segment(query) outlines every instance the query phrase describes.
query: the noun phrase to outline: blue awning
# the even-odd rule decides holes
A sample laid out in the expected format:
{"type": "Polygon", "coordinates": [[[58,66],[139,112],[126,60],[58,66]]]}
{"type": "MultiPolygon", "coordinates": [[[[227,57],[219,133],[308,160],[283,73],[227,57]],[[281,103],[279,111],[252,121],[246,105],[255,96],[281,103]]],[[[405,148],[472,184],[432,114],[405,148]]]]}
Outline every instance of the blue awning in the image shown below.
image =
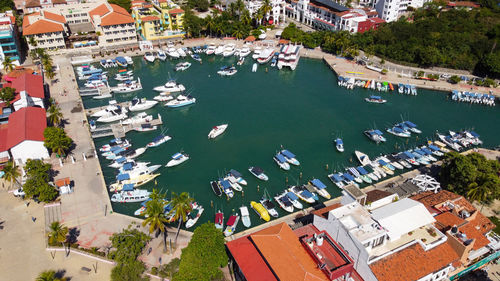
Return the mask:
{"type": "Polygon", "coordinates": [[[231,169],[230,172],[234,177],[238,178],[242,177],[241,173],[240,173],[237,171],[233,169],[231,169]]]}
{"type": "Polygon", "coordinates": [[[323,183],[318,179],[313,179],[311,182],[313,185],[319,189],[323,189],[326,188],[326,185],[323,183]]]}
{"type": "Polygon", "coordinates": [[[360,173],[361,175],[365,175],[369,173],[361,166],[360,166],[358,167],[357,168],[357,169],[360,173]]]}
{"type": "Polygon", "coordinates": [[[413,159],[415,156],[408,151],[405,151],[404,154],[404,156],[405,154],[408,158],[413,159]]]}
{"type": "Polygon", "coordinates": [[[296,156],[294,154],[287,150],[282,150],[281,153],[286,157],[292,159],[290,158],[295,158],[296,156]]]}
{"type": "Polygon", "coordinates": [[[384,134],[379,130],[375,130],[373,131],[375,134],[382,135],[384,134]]]}
{"type": "Polygon", "coordinates": [[[305,197],[306,198],[313,198],[314,196],[312,193],[307,190],[303,190],[301,193],[301,195],[305,197]]]}
{"type": "Polygon", "coordinates": [[[122,191],[133,191],[134,187],[134,184],[127,184],[123,185],[122,191]]]}
{"type": "Polygon", "coordinates": [[[298,198],[293,192],[289,192],[285,195],[293,201],[297,200],[298,198]]]}
{"type": "Polygon", "coordinates": [[[286,160],[282,154],[279,153],[275,156],[276,158],[279,162],[284,163],[286,162],[286,160]]]}
{"type": "Polygon", "coordinates": [[[339,145],[339,144],[343,144],[343,143],[342,139],[338,138],[336,140],[336,144],[339,145]]]}
{"type": "Polygon", "coordinates": [[[172,159],[176,160],[180,159],[183,155],[181,153],[177,153],[173,155],[172,158],[172,159]]]}
{"type": "Polygon", "coordinates": [[[429,145],[428,147],[434,151],[440,151],[440,150],[437,146],[433,145],[429,145]]]}
{"type": "Polygon", "coordinates": [[[132,170],[133,166],[133,163],[132,162],[128,162],[123,165],[123,170],[125,171],[132,170]]]}
{"type": "Polygon", "coordinates": [[[342,175],[337,174],[333,174],[332,178],[333,177],[335,182],[340,182],[344,179],[340,176],[342,175]]]}
{"type": "Polygon", "coordinates": [[[122,157],[115,159],[115,163],[116,162],[119,164],[124,163],[127,159],[125,157],[122,157]]]}
{"type": "Polygon", "coordinates": [[[405,124],[412,128],[416,128],[417,126],[417,125],[409,121],[405,121],[405,124]]]}
{"type": "Polygon", "coordinates": [[[354,179],[354,177],[348,173],[347,172],[343,174],[343,177],[349,181],[353,181],[354,179]]]}
{"type": "Polygon", "coordinates": [[[123,174],[121,174],[117,175],[117,179],[118,181],[129,180],[130,178],[129,174],[127,173],[123,174]]]}
{"type": "Polygon", "coordinates": [[[222,180],[221,182],[220,180],[220,183],[223,187],[224,189],[231,188],[231,187],[230,183],[226,180],[222,180]]]}

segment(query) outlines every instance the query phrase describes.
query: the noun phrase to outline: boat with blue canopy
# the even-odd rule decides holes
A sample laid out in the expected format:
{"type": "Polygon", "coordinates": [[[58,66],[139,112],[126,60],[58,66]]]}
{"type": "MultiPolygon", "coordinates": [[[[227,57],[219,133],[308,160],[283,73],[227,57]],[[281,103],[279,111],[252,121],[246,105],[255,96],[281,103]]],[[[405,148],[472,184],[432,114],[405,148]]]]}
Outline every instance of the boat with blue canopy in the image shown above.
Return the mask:
{"type": "Polygon", "coordinates": [[[285,149],[283,150],[281,150],[281,154],[285,157],[286,161],[291,164],[296,166],[300,165],[300,162],[296,159],[296,155],[295,155],[289,151],[285,149]]]}
{"type": "Polygon", "coordinates": [[[286,170],[290,170],[290,166],[286,159],[285,158],[280,152],[273,157],[273,159],[278,165],[281,169],[286,170]]]}
{"type": "Polygon", "coordinates": [[[306,202],[311,204],[315,203],[314,195],[302,186],[293,186],[288,189],[288,190],[294,193],[297,197],[306,202]]]}
{"type": "Polygon", "coordinates": [[[336,138],[335,140],[335,144],[337,151],[342,152],[344,152],[344,147],[343,140],[340,138],[336,138]]]}
{"type": "Polygon", "coordinates": [[[220,179],[219,182],[221,186],[223,191],[229,199],[233,197],[234,196],[234,192],[232,188],[230,183],[226,180],[220,179]]]}
{"type": "Polygon", "coordinates": [[[395,126],[391,128],[388,128],[386,131],[389,133],[399,137],[409,138],[411,135],[412,134],[407,131],[403,130],[401,127],[395,126]]]}
{"type": "Polygon", "coordinates": [[[295,208],[299,209],[303,209],[303,205],[302,204],[299,200],[299,199],[295,194],[295,193],[289,191],[285,191],[286,193],[286,197],[288,198],[295,208]]]}
{"type": "Polygon", "coordinates": [[[363,167],[359,166],[355,168],[359,173],[362,180],[367,183],[370,184],[372,183],[372,178],[368,177],[368,173],[363,167]]]}
{"type": "Polygon", "coordinates": [[[332,197],[326,189],[326,185],[318,179],[313,179],[309,182],[315,189],[315,190],[318,194],[326,199],[330,199],[332,197]]]}
{"type": "Polygon", "coordinates": [[[176,153],[171,157],[172,159],[166,165],[166,167],[172,167],[180,164],[188,160],[190,156],[184,153],[176,153]]]}
{"type": "Polygon", "coordinates": [[[344,187],[342,175],[340,174],[334,173],[329,175],[328,176],[328,177],[334,184],[340,188],[342,188],[344,187]]]}

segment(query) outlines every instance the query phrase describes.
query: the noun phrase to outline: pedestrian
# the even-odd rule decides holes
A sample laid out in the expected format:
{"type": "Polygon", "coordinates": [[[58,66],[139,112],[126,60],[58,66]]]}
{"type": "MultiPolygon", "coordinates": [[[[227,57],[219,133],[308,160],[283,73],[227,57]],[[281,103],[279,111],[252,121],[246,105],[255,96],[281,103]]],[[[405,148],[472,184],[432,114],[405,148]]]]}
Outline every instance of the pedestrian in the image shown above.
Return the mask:
{"type": "Polygon", "coordinates": [[[36,218],[32,216],[32,221],[35,222],[36,220],[36,218]]]}
{"type": "Polygon", "coordinates": [[[163,258],[159,257],[159,262],[160,266],[162,263],[162,259],[163,258]]]}

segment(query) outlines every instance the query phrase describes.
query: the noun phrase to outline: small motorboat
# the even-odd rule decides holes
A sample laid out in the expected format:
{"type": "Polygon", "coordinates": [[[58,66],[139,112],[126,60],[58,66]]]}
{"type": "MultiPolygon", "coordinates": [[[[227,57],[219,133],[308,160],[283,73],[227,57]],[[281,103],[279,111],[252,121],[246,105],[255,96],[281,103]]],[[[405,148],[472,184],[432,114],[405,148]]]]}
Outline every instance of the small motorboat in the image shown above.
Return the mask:
{"type": "Polygon", "coordinates": [[[169,80],[168,82],[163,85],[159,86],[153,88],[154,91],[163,92],[173,93],[174,92],[181,92],[185,90],[185,88],[182,84],[178,84],[175,80],[169,80]]]}
{"type": "Polygon", "coordinates": [[[269,178],[268,177],[264,172],[262,168],[256,166],[254,167],[249,167],[249,172],[259,179],[264,181],[268,181],[269,178]]]}
{"type": "Polygon", "coordinates": [[[113,93],[128,93],[138,91],[143,89],[142,86],[140,79],[139,77],[137,81],[127,80],[122,83],[117,84],[117,86],[110,88],[110,91],[113,93]]]}
{"type": "Polygon", "coordinates": [[[208,137],[210,139],[215,139],[215,138],[223,133],[224,133],[228,126],[228,124],[223,124],[221,125],[220,125],[213,127],[211,131],[209,132],[208,137]]]}
{"type": "Polygon", "coordinates": [[[201,59],[200,55],[196,54],[191,54],[191,57],[195,60],[201,63],[202,63],[202,59],[201,59]]]}
{"type": "Polygon", "coordinates": [[[218,74],[222,76],[231,76],[237,73],[237,69],[234,67],[225,66],[221,67],[219,71],[217,71],[218,74]]]}
{"type": "Polygon", "coordinates": [[[243,205],[243,206],[240,207],[240,211],[243,225],[248,228],[249,227],[251,226],[251,222],[248,209],[247,207],[243,205]]]}
{"type": "Polygon", "coordinates": [[[250,48],[248,46],[244,46],[240,49],[239,54],[239,56],[244,58],[244,57],[248,56],[251,52],[250,48]]]}
{"type": "Polygon", "coordinates": [[[166,167],[171,167],[176,166],[188,160],[190,156],[184,153],[176,153],[171,157],[172,159],[166,165],[166,167]]]}
{"type": "Polygon", "coordinates": [[[216,213],[215,217],[215,221],[214,219],[216,229],[220,230],[221,231],[223,230],[224,222],[224,214],[220,210],[216,213]]]}
{"type": "Polygon", "coordinates": [[[385,136],[384,138],[382,132],[378,130],[367,130],[363,132],[369,139],[377,143],[377,144],[381,142],[385,142],[386,140],[385,136]]]}
{"type": "Polygon", "coordinates": [[[190,213],[188,214],[188,218],[186,222],[185,227],[188,228],[192,227],[198,220],[201,216],[204,211],[204,208],[200,205],[195,202],[192,205],[192,209],[190,213]]]}
{"type": "Polygon", "coordinates": [[[191,63],[189,62],[183,62],[176,64],[176,65],[174,70],[177,71],[184,71],[188,69],[191,65],[191,63]]]}
{"type": "Polygon", "coordinates": [[[359,151],[355,151],[354,153],[359,162],[363,165],[367,165],[371,163],[371,161],[367,154],[363,153],[359,151]]]}
{"type": "Polygon", "coordinates": [[[154,62],[156,58],[154,54],[150,52],[146,52],[144,56],[144,59],[149,62],[153,63],[154,62]]]}
{"type": "Polygon", "coordinates": [[[285,149],[284,149],[279,152],[283,155],[287,162],[293,165],[298,166],[300,165],[300,162],[297,160],[295,155],[289,151],[285,149]]]}
{"type": "Polygon", "coordinates": [[[368,98],[365,98],[365,102],[366,101],[370,103],[373,103],[382,104],[387,102],[387,100],[383,99],[379,96],[375,96],[373,95],[368,98]]]}
{"type": "Polygon", "coordinates": [[[214,54],[216,49],[217,49],[217,47],[214,43],[210,43],[212,44],[209,44],[206,50],[206,54],[208,55],[212,55],[214,54]]]}
{"type": "Polygon", "coordinates": [[[318,194],[326,199],[330,199],[332,197],[326,189],[326,185],[323,183],[318,179],[312,179],[309,183],[313,186],[315,190],[318,194]]]}
{"type": "Polygon", "coordinates": [[[274,217],[278,217],[279,215],[275,208],[275,206],[269,198],[263,197],[260,201],[260,202],[271,216],[274,217]]]}
{"type": "Polygon", "coordinates": [[[180,56],[177,50],[173,47],[169,47],[166,52],[168,55],[174,59],[178,59],[180,56]]]}
{"type": "Polygon", "coordinates": [[[210,184],[213,191],[215,195],[220,197],[222,194],[221,186],[219,185],[218,181],[211,181],[210,184]]]}
{"type": "Polygon", "coordinates": [[[242,191],[242,189],[241,185],[239,185],[236,178],[235,178],[230,174],[223,180],[227,180],[230,184],[232,188],[236,191],[242,191]]]}
{"type": "Polygon", "coordinates": [[[314,198],[315,194],[312,193],[308,191],[308,190],[301,186],[293,186],[289,188],[288,191],[293,192],[297,197],[306,202],[311,204],[315,203],[316,200],[314,198]]]}
{"type": "Polygon", "coordinates": [[[153,120],[153,116],[151,115],[146,114],[145,112],[140,112],[140,113],[134,116],[129,118],[122,121],[121,120],[121,124],[125,125],[136,124],[141,124],[149,122],[153,120]]]}
{"type": "Polygon", "coordinates": [[[261,219],[262,219],[267,222],[268,221],[270,220],[270,217],[268,212],[262,204],[254,201],[251,201],[250,204],[253,209],[254,209],[261,219]]]}
{"type": "Polygon", "coordinates": [[[245,185],[246,187],[247,183],[246,180],[243,179],[241,173],[233,169],[232,168],[229,172],[228,176],[230,175],[235,178],[237,182],[241,185],[245,185]]]}
{"type": "Polygon", "coordinates": [[[122,191],[118,193],[113,194],[111,198],[111,202],[120,203],[127,203],[140,202],[145,201],[149,199],[150,192],[146,190],[136,189],[135,190],[127,191],[122,191]]]}
{"type": "Polygon", "coordinates": [[[344,152],[344,147],[343,140],[340,138],[336,138],[334,142],[335,142],[335,144],[337,151],[342,152],[344,152]]]}
{"type": "Polygon", "coordinates": [[[146,145],[147,148],[156,147],[172,139],[172,137],[171,136],[160,134],[162,135],[160,135],[156,137],[150,142],[146,145]]]}
{"type": "Polygon", "coordinates": [[[412,134],[404,130],[397,126],[393,126],[395,127],[389,128],[388,127],[386,131],[391,134],[400,137],[409,138],[411,135],[412,134]]]}
{"type": "Polygon", "coordinates": [[[281,169],[286,170],[290,170],[290,166],[288,162],[286,160],[284,156],[280,153],[277,153],[273,158],[273,159],[278,165],[281,169]]]}
{"type": "Polygon", "coordinates": [[[144,123],[146,124],[140,124],[140,126],[136,127],[134,127],[134,130],[140,132],[144,132],[156,130],[158,128],[155,124],[155,127],[148,123],[144,123]]]}
{"type": "Polygon", "coordinates": [[[228,57],[234,55],[235,51],[236,51],[234,42],[226,45],[222,54],[224,57],[228,57]]]}
{"type": "Polygon", "coordinates": [[[238,214],[236,214],[230,216],[226,224],[226,229],[224,230],[224,234],[226,237],[234,234],[235,231],[240,218],[238,214]]]}
{"type": "Polygon", "coordinates": [[[222,179],[220,179],[219,182],[220,185],[222,190],[226,195],[228,199],[231,199],[233,196],[234,198],[234,192],[232,187],[229,181],[222,179]]]}
{"type": "Polygon", "coordinates": [[[126,154],[126,158],[129,159],[133,159],[141,155],[145,152],[147,148],[145,147],[141,147],[137,149],[132,149],[128,151],[128,154],[126,154]]]}
{"type": "Polygon", "coordinates": [[[147,208],[146,204],[153,199],[150,198],[145,201],[141,203],[141,207],[134,212],[134,215],[137,216],[141,216],[145,215],[145,212],[147,208]]]}
{"type": "Polygon", "coordinates": [[[186,57],[187,55],[185,50],[183,49],[185,48],[178,48],[177,50],[177,54],[178,53],[180,57],[186,57]]]}
{"type": "Polygon", "coordinates": [[[157,53],[157,58],[162,61],[165,61],[167,57],[166,53],[164,51],[160,50],[158,50],[157,53]]]}
{"type": "Polygon", "coordinates": [[[110,142],[109,143],[102,146],[100,146],[102,147],[98,150],[102,152],[110,151],[112,148],[117,147],[129,146],[130,144],[130,142],[126,139],[117,138],[110,140],[110,142]]]}
{"type": "Polygon", "coordinates": [[[130,107],[129,105],[129,110],[132,111],[141,111],[149,109],[155,106],[158,102],[159,101],[151,100],[147,100],[146,98],[142,98],[140,99],[136,97],[132,100],[130,107]]]}
{"type": "Polygon", "coordinates": [[[170,101],[165,104],[165,106],[172,108],[176,108],[193,104],[196,102],[196,98],[195,98],[190,95],[185,96],[183,95],[178,95],[176,98],[176,99],[170,101]]]}
{"type": "Polygon", "coordinates": [[[97,128],[95,120],[90,120],[89,123],[90,130],[95,130],[97,128]]]}
{"type": "Polygon", "coordinates": [[[241,64],[242,66],[245,60],[245,57],[240,57],[238,60],[237,65],[241,66],[241,64]]]}
{"type": "Polygon", "coordinates": [[[214,52],[215,55],[219,55],[223,54],[225,47],[224,45],[221,45],[217,47],[214,52]]]}
{"type": "Polygon", "coordinates": [[[290,213],[292,213],[294,209],[294,207],[292,203],[288,197],[286,196],[287,192],[285,191],[280,194],[276,195],[274,198],[275,200],[279,205],[282,209],[290,213]]]}
{"type": "Polygon", "coordinates": [[[299,209],[303,209],[303,205],[299,200],[299,199],[295,194],[295,193],[285,190],[286,196],[290,201],[292,203],[293,207],[299,209]]]}
{"type": "Polygon", "coordinates": [[[333,174],[329,174],[328,177],[336,186],[342,189],[344,186],[342,174],[338,173],[331,173],[333,174]]]}

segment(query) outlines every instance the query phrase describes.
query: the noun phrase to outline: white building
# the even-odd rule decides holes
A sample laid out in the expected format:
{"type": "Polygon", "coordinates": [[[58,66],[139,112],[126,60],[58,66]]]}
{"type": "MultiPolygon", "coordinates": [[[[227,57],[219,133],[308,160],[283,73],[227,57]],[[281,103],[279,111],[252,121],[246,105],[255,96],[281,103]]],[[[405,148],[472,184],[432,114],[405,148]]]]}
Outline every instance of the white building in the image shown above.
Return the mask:
{"type": "Polygon", "coordinates": [[[52,50],[59,49],[65,49],[66,47],[64,39],[67,31],[65,18],[63,16],[45,11],[40,11],[23,17],[23,34],[26,38],[26,41],[30,50],[35,48],[39,48],[52,50]],[[32,37],[34,41],[32,46],[32,37]]]}
{"type": "MultiPolygon", "coordinates": [[[[283,0],[271,0],[270,2],[272,9],[270,13],[264,19],[270,24],[278,25],[285,22],[285,8],[286,2],[283,0]]],[[[249,11],[252,18],[258,11],[262,6],[262,1],[257,1],[245,1],[245,6],[249,11]]]]}
{"type": "Polygon", "coordinates": [[[408,7],[419,8],[423,7],[424,4],[432,1],[428,0],[374,0],[373,4],[376,9],[379,17],[388,22],[396,21],[400,17],[408,11],[408,7]]]}

